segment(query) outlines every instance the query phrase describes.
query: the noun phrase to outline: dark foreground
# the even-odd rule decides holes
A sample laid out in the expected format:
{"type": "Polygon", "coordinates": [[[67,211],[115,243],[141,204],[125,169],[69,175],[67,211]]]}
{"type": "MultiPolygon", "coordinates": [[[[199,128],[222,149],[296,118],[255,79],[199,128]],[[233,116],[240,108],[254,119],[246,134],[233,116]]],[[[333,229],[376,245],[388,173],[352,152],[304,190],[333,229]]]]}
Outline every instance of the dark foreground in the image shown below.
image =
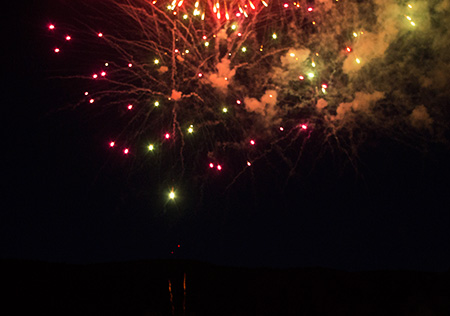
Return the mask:
{"type": "Polygon", "coordinates": [[[146,261],[84,265],[75,265],[12,260],[1,260],[1,285],[3,292],[2,302],[3,315],[148,315],[359,315],[450,315],[450,272],[439,273],[404,271],[349,272],[317,268],[301,269],[253,269],[220,267],[204,263],[184,261],[146,261]],[[184,275],[186,275],[186,290],[185,295],[183,288],[184,275]],[[171,284],[171,292],[169,288],[169,279],[171,284]]]}

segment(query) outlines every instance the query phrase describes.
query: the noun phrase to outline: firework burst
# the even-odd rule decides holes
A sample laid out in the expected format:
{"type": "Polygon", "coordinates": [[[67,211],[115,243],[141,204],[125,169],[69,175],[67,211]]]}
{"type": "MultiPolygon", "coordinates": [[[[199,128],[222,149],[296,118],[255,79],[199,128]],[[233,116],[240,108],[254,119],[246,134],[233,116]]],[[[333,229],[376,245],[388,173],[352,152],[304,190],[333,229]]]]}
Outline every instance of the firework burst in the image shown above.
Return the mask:
{"type": "MultiPolygon", "coordinates": [[[[91,73],[69,75],[89,81],[81,105],[116,114],[117,119],[104,146],[125,156],[141,157],[155,161],[166,187],[170,187],[170,198],[175,199],[174,186],[186,179],[198,181],[205,175],[226,175],[228,186],[260,162],[266,166],[285,164],[287,179],[298,171],[307,150],[309,156],[320,157],[325,151],[338,152],[356,167],[358,146],[372,136],[381,134],[400,139],[438,138],[444,121],[436,118],[446,116],[439,107],[439,101],[449,97],[434,75],[439,72],[444,83],[449,78],[440,72],[439,65],[449,67],[448,58],[444,59],[445,41],[437,37],[425,37],[431,29],[441,30],[441,26],[431,23],[431,17],[445,19],[448,0],[428,6],[424,0],[408,3],[377,0],[363,2],[330,0],[286,2],[272,1],[157,1],[131,0],[95,4],[90,10],[100,12],[91,19],[84,15],[80,28],[85,32],[81,37],[85,43],[93,43],[95,57],[90,65],[91,73]],[[433,53],[433,58],[420,48],[426,45],[433,53]],[[425,6],[434,10],[424,11],[425,6]]],[[[58,25],[51,24],[48,31],[68,42],[76,41],[67,29],[58,34],[58,25]]],[[[66,49],[62,43],[52,49],[61,57],[66,49]]]]}

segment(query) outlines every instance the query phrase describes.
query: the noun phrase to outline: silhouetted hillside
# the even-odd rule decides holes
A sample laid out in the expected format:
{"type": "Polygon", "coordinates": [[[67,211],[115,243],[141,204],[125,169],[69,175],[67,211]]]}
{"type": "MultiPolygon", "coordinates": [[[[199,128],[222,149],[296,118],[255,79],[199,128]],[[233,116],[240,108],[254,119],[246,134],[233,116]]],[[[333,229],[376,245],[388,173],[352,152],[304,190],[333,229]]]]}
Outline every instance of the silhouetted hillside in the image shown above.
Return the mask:
{"type": "Polygon", "coordinates": [[[172,315],[172,307],[175,315],[363,315],[450,315],[450,273],[439,273],[400,271],[348,272],[317,268],[299,269],[255,269],[223,267],[192,261],[144,261],[82,265],[75,265],[16,260],[1,260],[2,282],[3,304],[4,315],[146,315],[172,315]],[[184,274],[186,274],[186,295],[182,294],[184,274]],[[170,300],[169,279],[172,286],[173,304],[170,300]],[[183,300],[185,300],[185,311],[183,314],[183,300]]]}

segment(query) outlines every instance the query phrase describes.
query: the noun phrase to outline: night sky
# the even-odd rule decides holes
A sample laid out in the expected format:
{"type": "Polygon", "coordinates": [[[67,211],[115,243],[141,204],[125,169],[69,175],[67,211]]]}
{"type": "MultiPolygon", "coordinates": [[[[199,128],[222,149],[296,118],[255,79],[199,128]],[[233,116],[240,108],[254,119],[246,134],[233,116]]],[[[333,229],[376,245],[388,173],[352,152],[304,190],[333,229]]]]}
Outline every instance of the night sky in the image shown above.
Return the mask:
{"type": "Polygon", "coordinates": [[[450,177],[448,142],[408,143],[385,134],[360,146],[357,169],[340,156],[326,153],[319,159],[312,154],[305,157],[309,167],[288,178],[281,162],[255,165],[255,172],[245,176],[227,189],[228,180],[210,179],[197,189],[186,184],[185,189],[174,202],[168,201],[160,184],[147,168],[133,159],[122,160],[111,154],[105,141],[107,134],[102,115],[91,110],[63,108],[77,97],[70,80],[53,78],[64,71],[63,63],[55,62],[49,42],[47,24],[59,20],[57,7],[49,1],[27,1],[10,8],[3,39],[4,64],[3,97],[3,200],[0,221],[1,257],[75,263],[109,262],[161,258],[186,258],[233,266],[304,267],[316,266],[349,270],[404,269],[432,271],[447,271],[450,266],[450,177]]]}

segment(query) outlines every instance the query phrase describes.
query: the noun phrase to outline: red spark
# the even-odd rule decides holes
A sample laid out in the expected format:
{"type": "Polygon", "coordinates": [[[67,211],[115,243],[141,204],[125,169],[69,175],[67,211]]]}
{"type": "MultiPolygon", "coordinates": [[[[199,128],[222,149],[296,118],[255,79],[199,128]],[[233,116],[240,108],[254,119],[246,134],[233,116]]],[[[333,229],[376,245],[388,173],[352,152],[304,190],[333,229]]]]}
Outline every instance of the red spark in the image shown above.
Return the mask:
{"type": "Polygon", "coordinates": [[[251,162],[249,161],[247,161],[247,165],[250,166],[251,166],[251,162]]]}
{"type": "Polygon", "coordinates": [[[279,130],[282,131],[284,131],[284,128],[280,126],[279,130]]]}
{"type": "Polygon", "coordinates": [[[128,110],[130,110],[134,107],[132,106],[134,105],[130,104],[127,106],[128,110]]]}
{"type": "Polygon", "coordinates": [[[300,75],[299,78],[300,80],[304,80],[304,76],[302,75],[300,75]]]}
{"type": "Polygon", "coordinates": [[[72,40],[71,39],[71,36],[68,35],[64,38],[68,41],[72,40]]]}
{"type": "Polygon", "coordinates": [[[131,68],[133,66],[132,63],[129,63],[128,66],[129,67],[131,68]]]}
{"type": "Polygon", "coordinates": [[[211,162],[210,164],[209,162],[209,167],[212,168],[214,168],[214,164],[211,162]]]}
{"type": "Polygon", "coordinates": [[[236,100],[236,103],[240,105],[241,103],[241,101],[240,100],[236,100]]]}
{"type": "Polygon", "coordinates": [[[55,53],[59,53],[60,51],[60,49],[59,48],[55,48],[54,51],[55,53]]]}
{"type": "Polygon", "coordinates": [[[314,9],[312,7],[308,7],[307,11],[310,12],[312,12],[314,9]]]}
{"type": "Polygon", "coordinates": [[[171,134],[167,133],[163,136],[167,139],[171,138],[170,137],[170,135],[171,134]]]}
{"type": "Polygon", "coordinates": [[[102,34],[101,32],[97,34],[99,38],[100,37],[103,37],[103,32],[102,34]]]}
{"type": "Polygon", "coordinates": [[[255,140],[251,139],[253,140],[250,140],[250,143],[252,146],[255,145],[255,140]]]}
{"type": "Polygon", "coordinates": [[[217,170],[221,171],[222,170],[222,166],[221,165],[217,165],[217,170]]]}
{"type": "Polygon", "coordinates": [[[301,127],[304,131],[305,130],[308,128],[306,124],[302,124],[301,127]]]}
{"type": "Polygon", "coordinates": [[[115,142],[113,141],[112,140],[109,144],[110,147],[114,147],[115,146],[115,142]]]}
{"type": "Polygon", "coordinates": [[[198,73],[198,77],[200,78],[204,75],[202,73],[198,73]]]}
{"type": "Polygon", "coordinates": [[[47,27],[51,30],[54,30],[55,29],[55,25],[51,24],[47,27]]]}
{"type": "Polygon", "coordinates": [[[289,6],[289,4],[288,3],[284,3],[283,6],[284,8],[288,8],[289,6]]]}
{"type": "Polygon", "coordinates": [[[86,91],[84,94],[86,96],[90,93],[86,91]]]}
{"type": "Polygon", "coordinates": [[[348,47],[346,47],[346,51],[350,53],[352,50],[352,48],[348,47]]]}
{"type": "Polygon", "coordinates": [[[125,155],[129,154],[129,149],[127,148],[126,147],[123,151],[123,152],[125,155]]]}
{"type": "Polygon", "coordinates": [[[106,76],[106,72],[104,71],[102,71],[101,74],[101,76],[104,76],[102,77],[106,76]]]}
{"type": "Polygon", "coordinates": [[[92,77],[93,79],[97,79],[98,77],[98,75],[97,74],[93,74],[92,77]]]}
{"type": "Polygon", "coordinates": [[[322,84],[322,88],[325,89],[329,88],[328,87],[328,85],[326,84],[322,84]]]}
{"type": "Polygon", "coordinates": [[[90,103],[92,103],[90,104],[94,103],[94,99],[90,99],[89,102],[90,103]]]}

